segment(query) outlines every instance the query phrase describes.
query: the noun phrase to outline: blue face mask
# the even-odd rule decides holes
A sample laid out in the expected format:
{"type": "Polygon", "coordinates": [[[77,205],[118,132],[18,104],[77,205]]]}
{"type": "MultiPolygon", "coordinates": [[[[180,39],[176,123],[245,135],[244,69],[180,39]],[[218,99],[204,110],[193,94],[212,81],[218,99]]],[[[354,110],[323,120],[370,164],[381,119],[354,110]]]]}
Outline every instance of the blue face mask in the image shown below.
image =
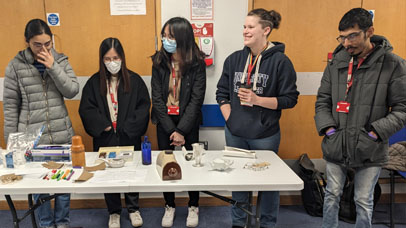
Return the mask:
{"type": "Polygon", "coordinates": [[[166,51],[170,53],[174,53],[176,52],[177,44],[176,45],[176,40],[166,39],[168,38],[164,38],[162,39],[163,43],[163,46],[166,51]]]}

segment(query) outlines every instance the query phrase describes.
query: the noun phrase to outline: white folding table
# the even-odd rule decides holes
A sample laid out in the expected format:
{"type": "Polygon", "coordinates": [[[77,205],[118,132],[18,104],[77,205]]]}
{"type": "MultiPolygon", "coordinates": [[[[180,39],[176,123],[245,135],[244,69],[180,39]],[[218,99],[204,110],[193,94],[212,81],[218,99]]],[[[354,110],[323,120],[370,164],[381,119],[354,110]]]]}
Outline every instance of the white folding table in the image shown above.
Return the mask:
{"type": "MultiPolygon", "coordinates": [[[[37,206],[33,204],[31,194],[42,193],[58,194],[67,193],[108,193],[131,192],[170,192],[193,191],[201,191],[237,206],[241,206],[241,204],[228,198],[217,195],[212,191],[298,191],[303,189],[303,182],[273,151],[256,151],[257,159],[230,157],[226,158],[233,160],[234,164],[227,171],[217,171],[212,169],[210,162],[217,158],[222,157],[222,151],[206,151],[202,159],[203,167],[197,167],[191,166],[195,161],[185,161],[182,151],[174,151],[176,159],[182,170],[182,180],[163,181],[160,177],[156,169],[155,162],[159,151],[152,151],[152,165],[142,165],[140,152],[135,152],[134,158],[133,162],[127,162],[125,167],[120,169],[134,170],[145,174],[144,178],[119,182],[102,182],[96,183],[91,181],[80,183],[76,183],[72,181],[79,176],[81,170],[77,170],[71,181],[67,181],[43,180],[39,178],[31,178],[39,175],[23,175],[23,180],[12,184],[0,185],[0,193],[5,195],[11,211],[13,215],[14,227],[19,227],[18,223],[27,216],[31,215],[33,227],[36,227],[34,211],[37,206]],[[10,195],[16,194],[29,194],[29,199],[30,209],[23,218],[19,219],[16,214],[14,206],[10,195]],[[259,161],[270,162],[269,168],[259,171],[255,171],[243,168],[245,164],[259,161]]],[[[15,172],[29,173],[30,169],[36,172],[46,172],[47,170],[41,167],[39,163],[27,163],[26,167],[19,169],[12,169],[0,168],[0,175],[15,172]]],[[[258,192],[257,201],[257,208],[255,216],[256,227],[259,227],[260,206],[261,194],[262,193],[258,192]]],[[[91,152],[87,152],[86,157],[87,166],[92,165],[97,157],[97,153],[91,152]]],[[[250,211],[246,211],[248,214],[253,215],[250,211]]],[[[112,168],[107,168],[105,172],[112,168]]]]}

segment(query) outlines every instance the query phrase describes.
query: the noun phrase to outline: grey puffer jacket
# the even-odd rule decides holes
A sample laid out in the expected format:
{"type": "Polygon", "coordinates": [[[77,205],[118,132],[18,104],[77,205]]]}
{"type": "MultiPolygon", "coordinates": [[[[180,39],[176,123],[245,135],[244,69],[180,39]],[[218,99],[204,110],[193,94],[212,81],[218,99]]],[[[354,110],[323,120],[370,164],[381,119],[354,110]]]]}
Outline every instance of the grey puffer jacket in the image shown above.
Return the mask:
{"type": "Polygon", "coordinates": [[[72,127],[64,101],[64,97],[69,98],[73,98],[79,91],[79,86],[76,76],[65,55],[58,53],[52,49],[52,54],[54,58],[54,62],[52,67],[46,70],[42,76],[34,65],[34,58],[31,50],[28,48],[19,52],[13,60],[11,60],[6,69],[3,94],[4,122],[4,137],[7,143],[9,133],[18,132],[23,132],[32,129],[40,128],[45,124],[45,129],[39,143],[42,144],[56,144],[71,143],[71,138],[74,134],[72,127]]]}
{"type": "Polygon", "coordinates": [[[318,92],[315,109],[316,113],[315,120],[318,133],[322,136],[329,127],[336,127],[336,133],[330,136],[325,136],[322,143],[323,156],[326,161],[353,167],[383,166],[388,161],[388,138],[406,125],[406,61],[392,53],[392,46],[383,36],[372,36],[371,41],[375,46],[373,51],[354,74],[354,81],[349,93],[348,101],[351,105],[348,114],[336,112],[336,105],[338,101],[343,101],[345,96],[347,75],[349,62],[351,58],[343,46],[339,45],[334,52],[334,58],[325,69],[318,92]],[[376,141],[367,134],[372,130],[380,137],[376,141]]]}

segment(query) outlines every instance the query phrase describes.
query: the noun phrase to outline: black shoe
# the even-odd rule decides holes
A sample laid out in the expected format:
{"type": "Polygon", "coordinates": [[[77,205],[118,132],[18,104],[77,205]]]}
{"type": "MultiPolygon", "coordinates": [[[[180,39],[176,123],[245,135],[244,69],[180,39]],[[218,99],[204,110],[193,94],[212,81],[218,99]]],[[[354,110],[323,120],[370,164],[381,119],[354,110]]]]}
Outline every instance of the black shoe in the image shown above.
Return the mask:
{"type": "Polygon", "coordinates": [[[232,228],[243,228],[245,227],[239,226],[232,226],[232,228]]]}

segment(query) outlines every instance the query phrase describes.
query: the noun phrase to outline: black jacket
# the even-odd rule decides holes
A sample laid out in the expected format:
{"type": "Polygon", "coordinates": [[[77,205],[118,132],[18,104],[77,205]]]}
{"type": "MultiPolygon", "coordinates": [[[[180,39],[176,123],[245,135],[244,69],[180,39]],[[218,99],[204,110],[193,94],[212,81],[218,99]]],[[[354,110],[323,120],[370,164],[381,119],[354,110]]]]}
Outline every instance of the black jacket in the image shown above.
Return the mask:
{"type": "Polygon", "coordinates": [[[176,125],[167,113],[167,105],[166,107],[169,91],[169,80],[171,71],[168,63],[163,61],[159,67],[152,67],[152,78],[151,82],[152,92],[152,111],[151,116],[152,123],[161,125],[165,129],[166,133],[170,134],[175,131],[176,131],[185,136],[191,131],[194,126],[199,125],[202,121],[202,116],[201,107],[204,100],[206,88],[206,69],[204,61],[197,62],[182,74],[179,103],[179,115],[180,119],[178,124],[176,125]]]}
{"type": "Polygon", "coordinates": [[[141,136],[145,134],[148,125],[149,119],[150,99],[146,85],[139,75],[129,70],[130,76],[130,83],[131,89],[129,93],[124,93],[123,83],[119,83],[118,94],[118,106],[117,131],[111,130],[105,133],[104,129],[112,125],[106,95],[100,93],[100,78],[99,73],[94,74],[87,82],[83,90],[79,110],[83,125],[87,133],[93,137],[93,150],[98,151],[99,147],[112,146],[130,146],[134,145],[134,150],[140,150],[141,140],[141,136]]]}
{"type": "Polygon", "coordinates": [[[288,57],[284,54],[285,44],[274,42],[275,46],[262,53],[262,58],[259,68],[256,95],[263,97],[276,97],[279,106],[274,110],[258,106],[249,107],[240,105],[240,100],[237,95],[241,84],[240,82],[250,50],[247,46],[242,50],[234,52],[225,60],[222,75],[217,85],[216,98],[219,105],[226,103],[230,103],[231,107],[231,112],[229,118],[226,123],[229,130],[234,135],[246,138],[255,139],[263,138],[271,136],[279,131],[279,121],[282,109],[292,108],[296,105],[299,93],[296,86],[296,73],[292,64],[288,57]]]}

